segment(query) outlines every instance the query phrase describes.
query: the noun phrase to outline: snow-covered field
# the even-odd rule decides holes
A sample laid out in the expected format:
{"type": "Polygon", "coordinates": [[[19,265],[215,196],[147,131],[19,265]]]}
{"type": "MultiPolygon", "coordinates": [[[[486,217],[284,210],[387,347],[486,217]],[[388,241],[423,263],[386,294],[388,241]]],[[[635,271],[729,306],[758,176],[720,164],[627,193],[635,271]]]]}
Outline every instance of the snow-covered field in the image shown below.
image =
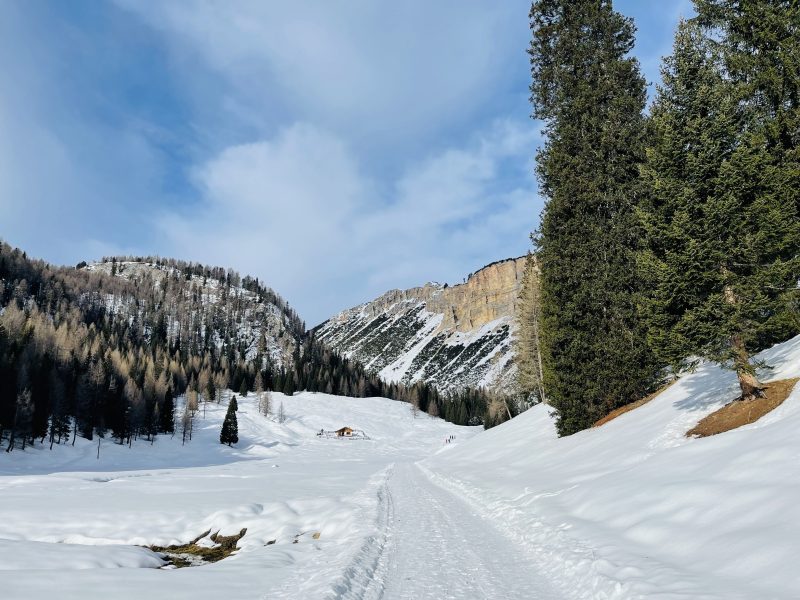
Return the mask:
{"type": "MultiPolygon", "coordinates": [[[[540,406],[488,432],[455,426],[421,415],[414,420],[407,405],[382,399],[347,399],[319,394],[275,395],[275,406],[283,400],[289,420],[282,425],[256,414],[252,397],[239,402],[240,443],[232,450],[217,443],[224,406],[211,405],[192,442],[182,447],[179,438],[160,437],[152,447],[141,441],[131,449],[104,442],[98,462],[94,443],[0,455],[0,598],[235,598],[363,598],[367,599],[522,598],[797,599],[800,592],[800,389],[796,389],[783,405],[754,424],[707,439],[688,439],[684,435],[698,420],[738,395],[734,374],[707,364],[679,381],[649,403],[596,429],[558,440],[547,407],[540,406]],[[158,569],[160,557],[136,545],[183,543],[210,529],[229,535],[248,528],[236,554],[215,564],[177,570],[158,569]],[[315,432],[345,425],[367,431],[370,441],[318,439],[315,432]]],[[[761,355],[775,368],[764,379],[800,377],[800,336],[761,355]]]]}
{"type": "Polygon", "coordinates": [[[35,598],[122,598],[206,599],[320,598],[346,596],[359,585],[351,575],[369,569],[361,557],[379,526],[380,498],[390,464],[418,460],[444,446],[444,437],[454,434],[463,439],[481,429],[458,427],[421,414],[415,420],[406,404],[384,399],[355,399],[305,393],[289,397],[276,393],[273,398],[274,410],[283,401],[288,421],[281,425],[258,414],[253,396],[239,401],[239,443],[231,449],[218,443],[225,406],[209,404],[205,419],[200,408],[193,440],[182,447],[179,434],[159,437],[153,446],[139,440],[131,449],[103,441],[100,460],[96,459],[97,444],[80,440],[73,446],[0,453],[0,598],[7,600],[35,598]],[[186,543],[210,528],[227,536],[247,527],[239,552],[218,563],[176,570],[155,569],[162,564],[157,555],[137,545],[186,543]],[[337,429],[346,425],[366,431],[371,440],[320,439],[315,434],[321,429],[337,429]]]}

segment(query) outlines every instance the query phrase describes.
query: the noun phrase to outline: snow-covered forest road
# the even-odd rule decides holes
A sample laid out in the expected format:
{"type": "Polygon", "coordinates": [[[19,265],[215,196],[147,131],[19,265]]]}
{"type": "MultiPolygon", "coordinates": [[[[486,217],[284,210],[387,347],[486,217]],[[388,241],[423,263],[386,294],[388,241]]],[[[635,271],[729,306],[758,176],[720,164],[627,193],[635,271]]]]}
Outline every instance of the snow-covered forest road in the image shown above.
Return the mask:
{"type": "Polygon", "coordinates": [[[369,540],[350,568],[351,573],[360,573],[363,581],[353,580],[351,589],[342,591],[345,598],[369,600],[383,598],[410,600],[422,598],[453,599],[547,599],[556,597],[526,558],[522,549],[498,532],[489,521],[474,512],[464,501],[433,483],[415,463],[396,463],[388,472],[387,482],[380,492],[379,533],[369,540]]]}

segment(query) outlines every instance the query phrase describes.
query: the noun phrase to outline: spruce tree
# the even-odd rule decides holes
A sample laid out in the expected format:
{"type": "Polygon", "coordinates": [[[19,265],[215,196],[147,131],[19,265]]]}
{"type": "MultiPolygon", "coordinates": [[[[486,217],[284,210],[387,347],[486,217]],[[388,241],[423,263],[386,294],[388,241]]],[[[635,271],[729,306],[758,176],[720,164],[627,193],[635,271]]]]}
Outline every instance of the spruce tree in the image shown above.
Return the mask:
{"type": "Polygon", "coordinates": [[[735,102],[723,79],[719,61],[696,22],[689,21],[679,24],[672,55],[666,58],[662,70],[662,82],[651,110],[647,160],[642,169],[642,177],[647,190],[640,212],[648,241],[639,261],[648,291],[644,296],[642,306],[648,325],[648,340],[662,362],[679,369],[688,356],[711,353],[710,347],[703,352],[704,341],[709,345],[726,336],[716,334],[724,309],[725,272],[723,266],[725,249],[720,247],[716,237],[718,226],[710,220],[715,194],[719,193],[721,168],[734,152],[736,132],[735,102]]]}
{"type": "Polygon", "coordinates": [[[736,370],[743,400],[754,398],[763,392],[750,356],[755,351],[797,333],[797,282],[800,275],[800,219],[797,212],[800,195],[800,162],[797,149],[798,82],[794,82],[795,94],[782,95],[790,83],[771,90],[776,72],[794,49],[795,65],[800,64],[797,41],[780,41],[790,27],[782,28],[775,23],[791,14],[775,12],[773,3],[698,2],[699,19],[680,25],[673,55],[665,61],[662,85],[652,111],[650,146],[643,177],[649,191],[643,214],[649,240],[641,263],[649,284],[644,306],[652,345],[663,359],[678,367],[687,355],[706,357],[736,370]],[[794,121],[794,133],[787,136],[786,125],[794,121]],[[772,72],[766,79],[759,69],[772,72]],[[756,51],[757,57],[741,55],[756,51]]]}
{"type": "Polygon", "coordinates": [[[165,393],[162,409],[160,411],[160,431],[163,433],[174,433],[175,408],[173,396],[171,388],[168,388],[165,393]]]}
{"type": "Polygon", "coordinates": [[[654,368],[636,306],[641,284],[636,272],[636,252],[641,239],[635,212],[638,169],[644,158],[644,127],[645,85],[636,59],[629,56],[634,43],[634,26],[631,20],[614,11],[610,0],[535,0],[531,10],[532,43],[529,51],[532,71],[531,99],[535,118],[545,120],[547,141],[536,160],[541,192],[547,199],[536,241],[541,270],[541,334],[543,378],[548,400],[558,413],[557,428],[562,436],[585,428],[615,408],[639,399],[652,385],[654,368]]]}
{"type": "Polygon", "coordinates": [[[220,443],[230,445],[238,442],[238,424],[236,414],[238,407],[235,395],[233,396],[229,403],[229,405],[223,422],[220,437],[220,443]]]}
{"type": "Polygon", "coordinates": [[[726,180],[727,206],[737,202],[742,216],[739,232],[741,239],[739,254],[731,271],[739,281],[738,302],[749,307],[741,336],[747,350],[755,350],[786,339],[800,331],[800,294],[797,283],[800,278],[800,130],[800,4],[794,0],[696,0],[697,18],[721,56],[731,88],[741,110],[736,152],[731,159],[730,170],[739,173],[740,177],[726,180]]]}

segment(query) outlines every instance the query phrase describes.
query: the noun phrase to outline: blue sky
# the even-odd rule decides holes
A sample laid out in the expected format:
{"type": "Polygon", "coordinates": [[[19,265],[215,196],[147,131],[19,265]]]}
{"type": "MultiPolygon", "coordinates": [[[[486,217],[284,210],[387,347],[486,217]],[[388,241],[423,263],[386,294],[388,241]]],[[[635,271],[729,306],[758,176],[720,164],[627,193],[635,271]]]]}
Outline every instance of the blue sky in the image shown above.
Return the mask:
{"type": "MultiPolygon", "coordinates": [[[[73,0],[69,2],[9,0],[0,5],[0,237],[33,255],[62,265],[119,253],[157,254],[231,267],[260,277],[292,303],[310,325],[392,288],[410,287],[432,280],[454,283],[487,262],[525,253],[542,208],[533,173],[533,158],[540,141],[540,125],[529,119],[528,2],[516,0],[360,1],[305,1],[73,0]]],[[[638,28],[636,52],[648,81],[657,81],[660,57],[669,52],[678,17],[691,14],[690,0],[627,0],[614,3],[617,9],[635,18],[638,28]]]]}

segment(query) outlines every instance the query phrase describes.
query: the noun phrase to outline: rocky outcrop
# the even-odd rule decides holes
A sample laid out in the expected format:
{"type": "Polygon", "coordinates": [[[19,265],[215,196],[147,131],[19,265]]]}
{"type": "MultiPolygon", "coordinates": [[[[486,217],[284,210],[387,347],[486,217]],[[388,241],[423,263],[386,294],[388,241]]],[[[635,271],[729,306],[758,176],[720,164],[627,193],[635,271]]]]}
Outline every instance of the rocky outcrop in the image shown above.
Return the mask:
{"type": "Polygon", "coordinates": [[[464,283],[452,286],[429,283],[423,286],[406,290],[393,290],[372,301],[340,313],[315,329],[317,336],[335,349],[359,361],[388,381],[411,383],[422,380],[433,384],[444,392],[470,387],[483,387],[507,390],[512,386],[514,367],[511,344],[515,323],[514,319],[526,258],[522,257],[493,263],[470,275],[464,283]]]}

